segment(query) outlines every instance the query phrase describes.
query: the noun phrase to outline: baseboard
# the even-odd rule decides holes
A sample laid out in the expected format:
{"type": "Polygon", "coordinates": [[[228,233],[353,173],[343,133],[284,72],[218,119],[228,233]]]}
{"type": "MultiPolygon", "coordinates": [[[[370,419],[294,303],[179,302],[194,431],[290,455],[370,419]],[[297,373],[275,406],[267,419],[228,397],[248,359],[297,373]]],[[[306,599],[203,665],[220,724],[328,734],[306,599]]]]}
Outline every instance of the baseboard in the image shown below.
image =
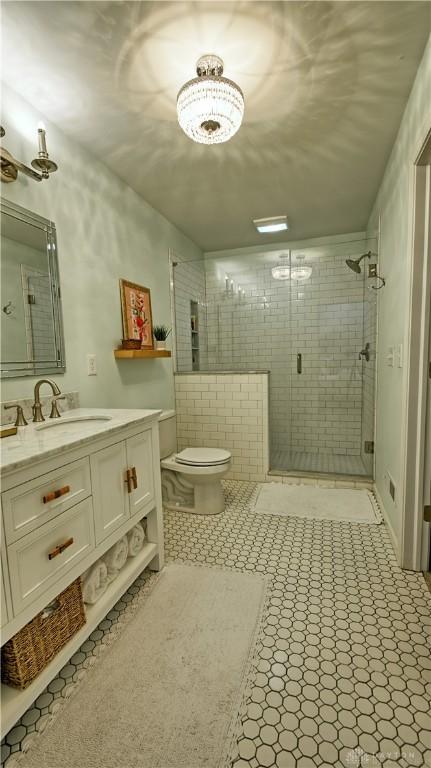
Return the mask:
{"type": "Polygon", "coordinates": [[[391,541],[396,557],[398,563],[400,566],[400,546],[397,538],[394,531],[389,517],[385,508],[381,497],[377,489],[376,484],[374,484],[373,492],[377,500],[379,506],[386,526],[388,530],[391,541]]]}

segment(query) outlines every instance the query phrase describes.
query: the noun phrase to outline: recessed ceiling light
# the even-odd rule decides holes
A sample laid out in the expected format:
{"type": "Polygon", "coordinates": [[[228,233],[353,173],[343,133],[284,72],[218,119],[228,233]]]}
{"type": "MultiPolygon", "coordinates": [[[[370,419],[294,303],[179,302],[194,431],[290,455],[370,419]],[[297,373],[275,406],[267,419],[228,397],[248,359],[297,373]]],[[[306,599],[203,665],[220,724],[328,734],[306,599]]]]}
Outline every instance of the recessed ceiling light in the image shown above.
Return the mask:
{"type": "Polygon", "coordinates": [[[258,219],[254,219],[253,222],[258,232],[263,233],[270,233],[282,231],[288,229],[288,225],[287,216],[278,216],[266,218],[258,219]]]}

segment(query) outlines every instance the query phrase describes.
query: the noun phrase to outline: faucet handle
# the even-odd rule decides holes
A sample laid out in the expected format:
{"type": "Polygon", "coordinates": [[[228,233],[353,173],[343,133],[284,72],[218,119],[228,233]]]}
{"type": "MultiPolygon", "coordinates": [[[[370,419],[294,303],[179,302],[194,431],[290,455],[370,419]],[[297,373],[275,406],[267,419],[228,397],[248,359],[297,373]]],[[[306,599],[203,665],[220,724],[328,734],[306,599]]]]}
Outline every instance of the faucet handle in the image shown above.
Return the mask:
{"type": "Polygon", "coordinates": [[[50,419],[56,418],[60,418],[62,414],[58,411],[57,402],[59,400],[67,399],[65,395],[60,395],[58,396],[57,396],[52,399],[51,408],[50,419]]]}
{"type": "Polygon", "coordinates": [[[25,419],[22,406],[19,404],[14,404],[10,405],[5,405],[3,409],[7,409],[16,408],[16,417],[15,426],[26,426],[28,422],[25,419]]]}

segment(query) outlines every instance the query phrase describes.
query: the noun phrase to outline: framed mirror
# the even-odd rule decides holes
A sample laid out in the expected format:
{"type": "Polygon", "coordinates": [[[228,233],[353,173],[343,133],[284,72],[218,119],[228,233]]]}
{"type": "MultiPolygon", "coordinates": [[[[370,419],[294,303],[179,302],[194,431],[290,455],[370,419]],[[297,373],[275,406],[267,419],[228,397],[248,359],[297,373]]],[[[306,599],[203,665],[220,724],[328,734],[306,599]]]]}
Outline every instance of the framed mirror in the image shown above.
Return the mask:
{"type": "Polygon", "coordinates": [[[1,224],[1,378],[16,377],[65,372],[65,359],[57,253],[56,230],[53,222],[3,199],[0,204],[1,224]]]}

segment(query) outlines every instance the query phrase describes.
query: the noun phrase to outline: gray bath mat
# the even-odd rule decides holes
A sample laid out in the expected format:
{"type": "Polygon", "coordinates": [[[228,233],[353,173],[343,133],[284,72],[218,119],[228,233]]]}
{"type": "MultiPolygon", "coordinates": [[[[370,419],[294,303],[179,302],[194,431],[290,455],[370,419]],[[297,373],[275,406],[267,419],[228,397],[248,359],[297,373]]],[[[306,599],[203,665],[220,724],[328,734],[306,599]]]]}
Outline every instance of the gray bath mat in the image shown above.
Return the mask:
{"type": "Polygon", "coordinates": [[[24,768],[177,768],[217,768],[228,764],[229,753],[235,741],[238,711],[245,694],[262,615],[267,582],[263,577],[224,570],[172,563],[164,569],[151,592],[112,644],[106,649],[78,687],[77,692],[18,762],[24,768]]]}
{"type": "Polygon", "coordinates": [[[370,491],[363,489],[329,488],[307,485],[296,485],[277,483],[261,483],[255,503],[254,512],[289,517],[290,516],[313,520],[345,521],[355,523],[379,524],[382,519],[373,495],[370,491]]]}

